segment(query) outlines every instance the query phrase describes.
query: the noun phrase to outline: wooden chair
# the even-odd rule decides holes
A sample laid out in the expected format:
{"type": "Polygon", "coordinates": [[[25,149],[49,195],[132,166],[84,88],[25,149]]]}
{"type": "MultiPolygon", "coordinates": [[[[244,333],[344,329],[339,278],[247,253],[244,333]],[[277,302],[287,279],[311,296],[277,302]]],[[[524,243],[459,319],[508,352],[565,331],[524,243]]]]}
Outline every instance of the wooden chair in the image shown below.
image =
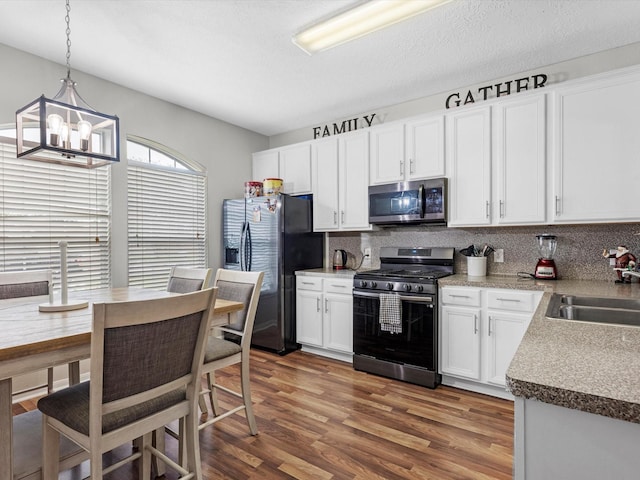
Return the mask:
{"type": "MultiPolygon", "coordinates": [[[[51,270],[36,270],[34,271],[6,272],[0,272],[0,299],[20,298],[25,297],[49,295],[50,302],[52,298],[52,274],[51,270]]],[[[53,367],[47,368],[47,381],[46,385],[39,385],[34,388],[47,388],[47,393],[52,393],[53,389],[53,367]]],[[[72,368],[70,364],[70,373],[72,368]]]]}
{"type": "MultiPolygon", "coordinates": [[[[228,326],[219,328],[224,338],[213,336],[209,337],[204,358],[203,372],[206,376],[208,389],[202,394],[207,394],[213,411],[213,416],[197,428],[202,429],[227,417],[239,411],[244,410],[251,434],[256,435],[258,431],[253,411],[250,388],[250,375],[249,368],[251,337],[263,279],[263,272],[252,272],[217,269],[214,285],[218,288],[219,298],[243,302],[245,306],[244,310],[237,313],[237,322],[228,326]],[[215,371],[237,363],[241,363],[241,393],[215,383],[215,371]],[[219,407],[216,391],[219,390],[226,392],[243,400],[242,404],[223,413],[219,407]]],[[[206,412],[206,406],[201,397],[200,406],[202,410],[206,412]]]]}
{"type": "Polygon", "coordinates": [[[217,288],[160,299],[94,304],[91,346],[91,380],[56,392],[41,399],[37,405],[43,416],[43,480],[58,479],[58,453],[61,434],[71,439],[89,453],[92,480],[101,479],[103,474],[102,454],[134,439],[140,439],[140,450],[103,471],[107,473],[134,459],[140,458],[138,479],[150,479],[151,455],[158,458],[179,472],[182,478],[202,479],[199,450],[197,402],[200,390],[204,350],[209,331],[217,288]],[[186,469],[174,462],[151,445],[152,432],[175,419],[185,419],[186,469]]]}
{"type": "Polygon", "coordinates": [[[175,293],[188,293],[207,288],[211,277],[212,269],[208,268],[185,267],[181,266],[174,266],[171,269],[167,286],[167,291],[175,293]]]}

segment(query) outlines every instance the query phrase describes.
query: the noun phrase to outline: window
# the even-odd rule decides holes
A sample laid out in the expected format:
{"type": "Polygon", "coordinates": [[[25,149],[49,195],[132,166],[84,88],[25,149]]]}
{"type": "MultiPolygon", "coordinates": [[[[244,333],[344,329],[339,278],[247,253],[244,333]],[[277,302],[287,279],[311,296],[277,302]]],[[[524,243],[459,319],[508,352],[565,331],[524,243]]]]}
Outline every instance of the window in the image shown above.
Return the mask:
{"type": "Polygon", "coordinates": [[[176,265],[204,267],[207,263],[206,234],[206,175],[203,168],[170,152],[166,148],[148,140],[132,137],[127,141],[128,173],[128,285],[162,289],[166,288],[170,267],[176,265]]]}
{"type": "Polygon", "coordinates": [[[69,291],[106,287],[110,286],[110,167],[103,167],[92,170],[16,158],[15,129],[5,128],[0,130],[0,271],[17,271],[47,269],[53,270],[54,288],[60,289],[60,248],[58,244],[61,240],[67,241],[68,283],[69,291]]]}

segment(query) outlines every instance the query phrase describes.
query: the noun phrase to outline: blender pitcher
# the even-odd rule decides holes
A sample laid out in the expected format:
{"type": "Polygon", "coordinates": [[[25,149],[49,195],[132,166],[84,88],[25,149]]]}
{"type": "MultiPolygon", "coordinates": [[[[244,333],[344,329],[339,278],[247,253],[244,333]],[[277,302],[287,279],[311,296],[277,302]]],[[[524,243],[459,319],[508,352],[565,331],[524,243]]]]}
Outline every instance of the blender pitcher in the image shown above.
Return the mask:
{"type": "Polygon", "coordinates": [[[536,235],[540,257],[535,269],[534,277],[540,279],[557,279],[557,269],[553,257],[555,253],[557,245],[557,237],[554,235],[546,234],[536,235]]]}

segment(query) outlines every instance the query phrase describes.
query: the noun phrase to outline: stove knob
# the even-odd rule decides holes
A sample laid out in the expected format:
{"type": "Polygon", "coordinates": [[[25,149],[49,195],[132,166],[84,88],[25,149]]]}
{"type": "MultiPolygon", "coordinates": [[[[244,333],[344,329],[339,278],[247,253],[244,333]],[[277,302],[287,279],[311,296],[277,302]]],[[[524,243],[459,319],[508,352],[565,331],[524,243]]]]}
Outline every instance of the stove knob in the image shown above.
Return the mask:
{"type": "Polygon", "coordinates": [[[377,286],[377,282],[373,281],[371,283],[371,288],[375,289],[377,286]]]}
{"type": "Polygon", "coordinates": [[[416,288],[418,292],[423,292],[424,288],[423,285],[417,285],[416,288]]]}
{"type": "Polygon", "coordinates": [[[386,288],[389,290],[393,290],[394,286],[394,284],[390,282],[389,281],[386,285],[386,288]]]}
{"type": "Polygon", "coordinates": [[[362,288],[366,288],[367,286],[367,281],[366,281],[362,280],[364,281],[360,281],[360,287],[362,288]]]}
{"type": "Polygon", "coordinates": [[[403,287],[406,292],[410,292],[412,288],[410,284],[404,284],[403,287]]]}

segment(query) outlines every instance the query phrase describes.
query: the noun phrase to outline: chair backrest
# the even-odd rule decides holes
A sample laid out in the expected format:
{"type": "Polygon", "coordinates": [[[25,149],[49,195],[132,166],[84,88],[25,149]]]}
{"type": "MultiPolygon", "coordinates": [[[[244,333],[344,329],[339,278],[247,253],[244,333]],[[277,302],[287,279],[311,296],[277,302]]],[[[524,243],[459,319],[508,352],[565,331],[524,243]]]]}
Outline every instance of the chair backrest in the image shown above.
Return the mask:
{"type": "Polygon", "coordinates": [[[237,321],[226,327],[220,327],[221,330],[241,337],[241,344],[242,348],[249,347],[264,274],[263,272],[253,272],[229,270],[220,268],[216,272],[214,284],[218,289],[218,298],[242,302],[245,306],[243,310],[237,312],[237,321]]]}
{"type": "Polygon", "coordinates": [[[175,293],[187,293],[208,288],[209,281],[212,273],[212,269],[208,268],[184,267],[182,266],[174,266],[171,269],[167,286],[167,291],[175,293]]]}
{"type": "MultiPolygon", "coordinates": [[[[159,299],[93,304],[93,326],[91,342],[91,366],[89,435],[101,435],[103,428],[103,416],[131,406],[148,407],[150,400],[163,409],[183,402],[187,407],[190,401],[194,410],[200,388],[200,377],[206,342],[210,329],[211,318],[217,292],[216,288],[159,299]]],[[[123,425],[127,423],[127,418],[122,419],[123,425]]]]}
{"type": "Polygon", "coordinates": [[[16,298],[33,296],[50,295],[52,291],[52,270],[36,270],[34,271],[6,272],[0,272],[0,299],[16,298]]]}

